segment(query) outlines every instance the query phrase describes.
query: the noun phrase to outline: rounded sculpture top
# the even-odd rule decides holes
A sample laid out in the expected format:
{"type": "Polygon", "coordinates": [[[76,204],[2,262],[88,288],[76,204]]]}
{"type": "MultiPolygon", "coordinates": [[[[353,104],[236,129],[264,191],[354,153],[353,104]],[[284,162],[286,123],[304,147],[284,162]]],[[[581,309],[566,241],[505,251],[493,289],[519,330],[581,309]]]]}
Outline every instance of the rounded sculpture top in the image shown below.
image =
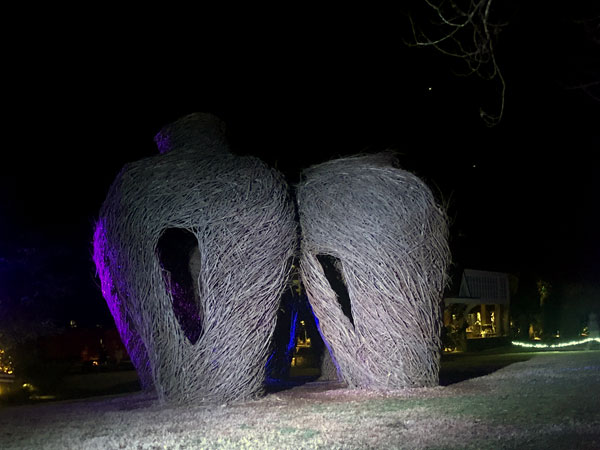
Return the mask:
{"type": "Polygon", "coordinates": [[[179,119],[174,122],[163,127],[156,135],[154,139],[160,154],[164,154],[175,149],[186,149],[201,150],[206,148],[225,147],[226,140],[225,133],[225,124],[220,118],[208,113],[193,113],[179,119]]]}

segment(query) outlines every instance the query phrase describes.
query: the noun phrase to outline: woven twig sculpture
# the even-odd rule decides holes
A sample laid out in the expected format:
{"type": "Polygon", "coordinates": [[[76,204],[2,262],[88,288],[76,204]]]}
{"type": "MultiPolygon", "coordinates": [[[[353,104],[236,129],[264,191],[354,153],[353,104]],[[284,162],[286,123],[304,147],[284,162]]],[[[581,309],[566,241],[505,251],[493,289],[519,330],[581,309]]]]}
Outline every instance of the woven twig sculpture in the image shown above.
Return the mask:
{"type": "Polygon", "coordinates": [[[445,270],[449,259],[446,216],[436,204],[430,190],[415,175],[393,167],[393,159],[388,153],[334,160],[305,170],[297,191],[302,238],[301,270],[304,284],[323,337],[344,381],[354,387],[390,389],[434,385],[438,383],[441,318],[441,297],[445,282],[445,270]],[[340,281],[326,278],[325,257],[339,272],[340,281]],[[349,297],[349,304],[345,304],[332,286],[339,282],[343,283],[349,297]]]}
{"type": "Polygon", "coordinates": [[[112,185],[100,212],[95,234],[94,255],[104,294],[121,335],[143,383],[154,385],[160,400],[175,402],[213,401],[226,402],[250,397],[261,391],[270,341],[275,325],[280,295],[287,277],[297,238],[293,204],[290,200],[286,183],[279,174],[254,157],[240,157],[229,153],[218,119],[203,113],[186,117],[163,129],[156,139],[161,155],[126,165],[112,185]],[[161,259],[160,240],[172,230],[183,231],[195,244],[178,267],[188,267],[187,275],[193,282],[191,295],[161,259]],[[195,300],[182,303],[180,297],[183,293],[195,300]]]}

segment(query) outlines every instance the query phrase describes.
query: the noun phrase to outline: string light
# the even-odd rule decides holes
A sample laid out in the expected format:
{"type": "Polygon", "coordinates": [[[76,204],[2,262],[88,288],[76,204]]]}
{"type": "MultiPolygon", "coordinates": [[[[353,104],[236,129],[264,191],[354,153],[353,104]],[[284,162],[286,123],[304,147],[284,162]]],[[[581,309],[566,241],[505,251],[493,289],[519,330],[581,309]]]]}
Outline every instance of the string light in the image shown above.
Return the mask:
{"type": "Polygon", "coordinates": [[[576,341],[572,341],[554,344],[531,343],[512,341],[512,344],[517,346],[529,348],[540,348],[538,349],[547,348],[559,348],[571,346],[579,345],[594,341],[600,343],[600,338],[587,338],[582,340],[576,341]]]}

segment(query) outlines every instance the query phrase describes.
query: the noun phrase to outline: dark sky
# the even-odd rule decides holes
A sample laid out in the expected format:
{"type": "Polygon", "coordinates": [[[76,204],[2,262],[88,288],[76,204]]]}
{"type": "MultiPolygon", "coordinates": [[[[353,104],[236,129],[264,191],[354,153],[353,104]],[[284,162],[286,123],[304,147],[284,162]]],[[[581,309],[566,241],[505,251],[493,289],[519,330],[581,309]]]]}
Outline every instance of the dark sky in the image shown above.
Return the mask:
{"type": "Polygon", "coordinates": [[[599,203],[600,101],[574,87],[600,80],[600,48],[577,20],[580,11],[545,10],[542,17],[532,9],[510,11],[510,23],[498,37],[497,58],[507,84],[505,114],[500,125],[488,129],[479,118],[479,107],[493,111],[499,100],[500,84],[453,74],[462,67],[432,50],[407,49],[402,43],[408,24],[399,17],[395,23],[322,22],[317,25],[280,23],[272,29],[256,28],[224,45],[228,32],[208,40],[185,35],[186,45],[164,41],[156,34],[149,40],[115,40],[54,30],[38,34],[23,48],[13,50],[3,115],[8,116],[0,168],[0,250],[32,245],[63,248],[77,264],[62,262],[75,287],[71,300],[81,313],[103,314],[90,257],[90,243],[94,220],[109,187],[124,163],[157,154],[152,139],[160,127],[192,111],[214,112],[226,121],[234,152],[256,155],[283,171],[293,184],[302,168],[337,156],[388,149],[399,151],[401,165],[423,177],[449,208],[453,257],[456,266],[569,278],[597,279],[600,272],[599,203]]]}

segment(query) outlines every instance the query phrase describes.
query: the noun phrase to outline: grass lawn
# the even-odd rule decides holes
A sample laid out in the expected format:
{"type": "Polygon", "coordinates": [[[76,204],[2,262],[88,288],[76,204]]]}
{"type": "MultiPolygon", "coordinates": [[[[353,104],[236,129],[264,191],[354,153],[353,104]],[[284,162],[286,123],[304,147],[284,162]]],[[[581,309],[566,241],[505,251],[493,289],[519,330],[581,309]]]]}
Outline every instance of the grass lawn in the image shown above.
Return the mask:
{"type": "Polygon", "coordinates": [[[227,405],[197,405],[178,407],[157,404],[154,397],[141,392],[41,404],[0,407],[0,449],[70,448],[77,449],[199,449],[203,448],[344,449],[422,449],[600,449],[600,351],[563,352],[457,355],[445,359],[441,376],[443,386],[387,392],[349,390],[339,383],[313,382],[267,395],[257,400],[227,405]]]}

